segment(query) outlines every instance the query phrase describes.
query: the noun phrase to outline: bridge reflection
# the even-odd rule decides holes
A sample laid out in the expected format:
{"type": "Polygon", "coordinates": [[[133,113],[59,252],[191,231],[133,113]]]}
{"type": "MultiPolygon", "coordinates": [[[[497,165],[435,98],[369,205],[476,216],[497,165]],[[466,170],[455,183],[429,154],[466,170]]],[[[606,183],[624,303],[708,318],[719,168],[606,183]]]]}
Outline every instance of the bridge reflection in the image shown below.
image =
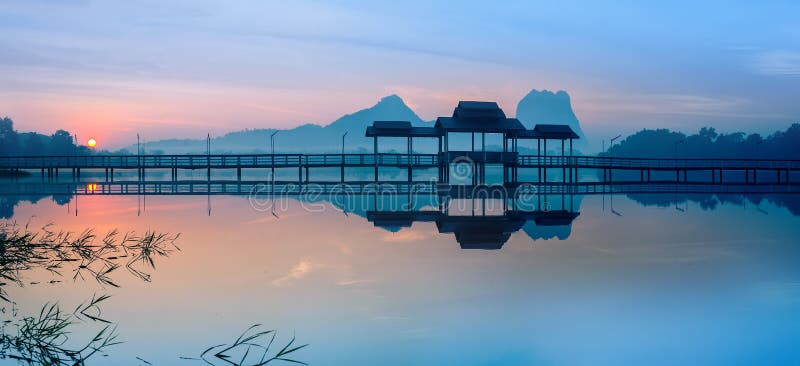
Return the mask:
{"type": "Polygon", "coordinates": [[[455,185],[426,181],[414,182],[352,183],[320,182],[305,184],[284,182],[244,181],[237,183],[218,181],[153,181],[41,182],[30,180],[0,182],[0,218],[9,218],[20,201],[35,201],[48,196],[61,205],[74,201],[75,214],[78,214],[76,197],[101,195],[122,196],[208,196],[208,211],[211,216],[211,195],[246,196],[268,210],[284,204],[286,198],[301,202],[325,202],[344,212],[364,217],[378,227],[394,232],[410,227],[416,222],[434,223],[439,233],[452,234],[463,249],[500,249],[513,233],[522,231],[532,239],[566,239],[570,235],[572,222],[579,217],[581,199],[587,195],[625,194],[642,205],[675,205],[688,199],[702,203],[704,209],[714,209],[719,203],[730,202],[742,204],[766,199],[789,208],[794,215],[800,214],[797,186],[780,184],[703,184],[689,183],[653,184],[588,182],[567,184],[554,182],[539,184],[455,185]]]}

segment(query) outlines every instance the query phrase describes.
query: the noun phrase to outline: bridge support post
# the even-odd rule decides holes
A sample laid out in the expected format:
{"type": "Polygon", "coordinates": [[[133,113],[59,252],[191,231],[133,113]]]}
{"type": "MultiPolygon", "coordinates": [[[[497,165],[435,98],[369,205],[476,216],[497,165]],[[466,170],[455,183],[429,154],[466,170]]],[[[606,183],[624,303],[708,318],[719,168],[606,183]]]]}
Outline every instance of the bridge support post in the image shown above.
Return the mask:
{"type": "Polygon", "coordinates": [[[687,175],[688,171],[686,170],[684,170],[683,173],[683,178],[684,182],[688,182],[687,175]]]}
{"type": "Polygon", "coordinates": [[[714,184],[716,183],[716,171],[713,169],[711,169],[711,183],[714,184]]]}
{"type": "Polygon", "coordinates": [[[723,183],[723,169],[719,169],[719,177],[718,181],[720,185],[721,184],[723,183]]]}
{"type": "Polygon", "coordinates": [[[749,184],[749,179],[750,181],[749,176],[750,178],[749,170],[747,169],[745,169],[745,183],[748,184],[749,184]]]}
{"type": "MultiPolygon", "coordinates": [[[[237,167],[237,182],[241,182],[242,174],[242,169],[241,167],[237,167]]],[[[174,179],[174,171],[173,173],[173,181],[174,179]]]]}

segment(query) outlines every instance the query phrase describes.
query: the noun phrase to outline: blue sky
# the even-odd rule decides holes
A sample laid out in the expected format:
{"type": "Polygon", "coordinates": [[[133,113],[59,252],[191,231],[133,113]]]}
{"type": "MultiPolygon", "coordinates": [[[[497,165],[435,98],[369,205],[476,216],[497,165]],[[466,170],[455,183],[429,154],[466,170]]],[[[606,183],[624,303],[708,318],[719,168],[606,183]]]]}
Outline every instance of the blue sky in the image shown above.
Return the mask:
{"type": "Polygon", "coordinates": [[[3,0],[0,7],[0,113],[14,118],[19,129],[49,132],[61,127],[119,145],[128,142],[136,131],[154,138],[178,136],[198,137],[247,128],[296,126],[305,123],[327,123],[346,113],[372,105],[387,94],[399,94],[426,120],[449,113],[458,99],[496,100],[512,116],[517,103],[531,88],[569,91],[573,106],[588,135],[596,140],[646,127],[667,127],[692,132],[707,124],[722,130],[772,131],[800,121],[800,4],[789,2],[754,4],[671,2],[659,4],[508,1],[486,2],[234,1],[34,1],[3,0]]]}

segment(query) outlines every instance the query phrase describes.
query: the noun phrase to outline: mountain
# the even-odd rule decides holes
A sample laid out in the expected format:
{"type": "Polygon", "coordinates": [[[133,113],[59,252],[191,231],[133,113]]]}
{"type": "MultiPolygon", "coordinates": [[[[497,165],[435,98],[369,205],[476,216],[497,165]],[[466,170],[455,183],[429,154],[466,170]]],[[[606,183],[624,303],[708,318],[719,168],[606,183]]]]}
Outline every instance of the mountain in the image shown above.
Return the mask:
{"type": "Polygon", "coordinates": [[[567,92],[561,90],[554,93],[547,90],[539,91],[534,89],[519,101],[517,108],[517,118],[524,124],[526,128],[532,128],[537,124],[567,124],[582,138],[576,141],[577,146],[585,146],[585,136],[580,126],[580,122],[574,113],[571,104],[570,97],[567,92]]]}
{"type": "MultiPolygon", "coordinates": [[[[376,105],[341,117],[326,126],[307,124],[288,130],[265,129],[251,129],[233,132],[211,139],[212,152],[252,153],[259,152],[270,152],[270,135],[276,131],[280,131],[275,137],[275,151],[279,153],[322,152],[341,152],[341,137],[343,133],[348,132],[346,139],[346,150],[355,151],[362,149],[372,150],[372,140],[364,137],[364,130],[376,120],[397,120],[410,121],[415,125],[427,124],[396,95],[390,95],[382,98],[376,105]]],[[[182,139],[166,139],[147,143],[144,148],[147,153],[156,153],[160,152],[169,154],[204,153],[206,140],[182,139]]],[[[125,149],[134,153],[137,148],[133,145],[125,149]]],[[[397,148],[404,148],[405,143],[397,143],[397,148]]],[[[382,147],[386,146],[393,147],[382,142],[382,147]]]]}
{"type": "MultiPolygon", "coordinates": [[[[347,132],[346,151],[357,151],[372,152],[372,140],[364,137],[364,130],[376,120],[388,120],[409,121],[416,126],[429,126],[433,123],[424,121],[397,95],[390,95],[380,99],[374,106],[341,117],[327,125],[307,124],[288,130],[265,129],[252,129],[233,132],[212,139],[211,144],[213,153],[270,153],[270,135],[279,130],[275,138],[275,152],[281,153],[336,152],[341,151],[341,135],[347,132]]],[[[562,90],[555,93],[546,90],[538,91],[534,89],[519,102],[516,116],[530,129],[537,123],[561,123],[568,124],[580,135],[584,137],[578,120],[572,110],[569,95],[562,90]]],[[[204,153],[206,148],[206,140],[178,139],[169,139],[146,143],[144,147],[146,153],[184,154],[189,153],[204,153]]],[[[381,151],[406,151],[405,142],[394,139],[381,140],[381,151]]],[[[125,148],[131,152],[136,152],[136,145],[125,148]]],[[[583,146],[583,139],[576,141],[576,147],[583,146]]]]}

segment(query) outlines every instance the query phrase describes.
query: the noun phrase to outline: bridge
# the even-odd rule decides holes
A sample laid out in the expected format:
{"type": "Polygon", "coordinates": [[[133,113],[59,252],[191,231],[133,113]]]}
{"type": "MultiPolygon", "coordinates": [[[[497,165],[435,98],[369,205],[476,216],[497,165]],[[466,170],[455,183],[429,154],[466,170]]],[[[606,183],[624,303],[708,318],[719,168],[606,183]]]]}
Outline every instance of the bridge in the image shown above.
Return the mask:
{"type": "Polygon", "coordinates": [[[132,181],[71,182],[53,181],[0,184],[0,196],[41,195],[148,195],[156,196],[169,195],[203,196],[210,195],[296,196],[313,197],[347,195],[436,195],[454,198],[510,198],[529,194],[562,195],[651,194],[800,194],[800,185],[767,183],[733,183],[713,184],[694,182],[649,182],[593,182],[571,183],[550,182],[545,184],[531,183],[500,185],[452,185],[428,181],[406,182],[352,182],[344,183],[323,181],[306,183],[251,181],[232,182],[228,180],[194,181],[160,181],[156,180],[132,181]]]}
{"type": "MultiPolygon", "coordinates": [[[[360,153],[336,154],[223,154],[191,155],[100,155],[78,156],[0,156],[0,170],[41,172],[42,177],[58,177],[61,171],[80,179],[82,171],[103,171],[107,181],[114,181],[116,171],[137,171],[140,179],[145,180],[147,171],[170,170],[172,181],[178,181],[178,170],[205,170],[210,180],[212,171],[221,170],[236,171],[236,182],[242,182],[242,171],[248,169],[270,169],[274,176],[274,169],[295,169],[297,173],[297,183],[310,183],[310,170],[317,168],[338,168],[341,172],[339,182],[345,182],[345,168],[371,168],[373,172],[373,182],[379,182],[378,168],[396,168],[409,173],[405,182],[413,181],[413,170],[438,168],[461,164],[485,165],[489,161],[498,161],[511,172],[505,181],[511,183],[526,183],[518,178],[518,172],[533,168],[536,172],[536,184],[550,181],[547,175],[548,170],[555,171],[559,181],[567,183],[580,183],[579,171],[585,169],[602,172],[604,182],[614,182],[613,171],[639,172],[638,182],[666,182],[663,178],[657,181],[652,178],[652,172],[674,172],[674,178],[669,181],[688,182],[688,172],[708,172],[706,183],[723,183],[729,173],[736,173],[736,181],[757,184],[760,177],[773,183],[796,184],[791,178],[794,173],[800,170],[800,160],[752,159],[668,159],[617,157],[523,155],[512,152],[445,152],[436,154],[360,153]]],[[[440,176],[441,181],[446,182],[447,178],[440,176]]]]}

